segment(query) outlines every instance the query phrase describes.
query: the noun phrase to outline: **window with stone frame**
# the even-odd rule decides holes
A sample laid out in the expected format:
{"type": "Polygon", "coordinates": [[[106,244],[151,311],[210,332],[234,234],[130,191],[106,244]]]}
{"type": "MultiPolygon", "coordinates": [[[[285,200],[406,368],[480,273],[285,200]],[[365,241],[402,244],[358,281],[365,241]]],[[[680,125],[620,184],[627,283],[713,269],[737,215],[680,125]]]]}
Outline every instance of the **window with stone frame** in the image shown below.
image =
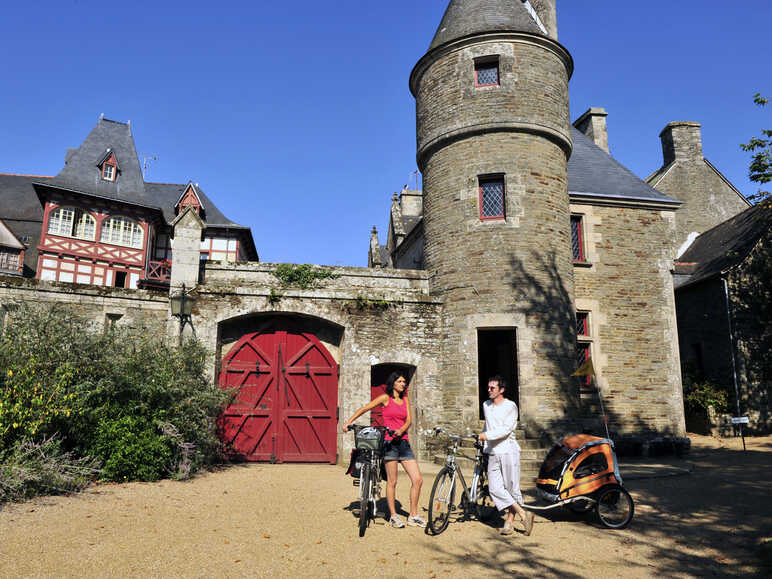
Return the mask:
{"type": "Polygon", "coordinates": [[[572,251],[573,262],[585,262],[584,222],[583,221],[583,216],[579,215],[571,215],[571,229],[572,251]]]}
{"type": "MultiPolygon", "coordinates": [[[[589,342],[577,340],[576,359],[576,364],[577,368],[591,359],[591,343],[589,342]]],[[[592,391],[592,376],[578,376],[577,379],[578,380],[580,393],[588,393],[592,391]]]]}
{"type": "Polygon", "coordinates": [[[474,61],[475,79],[475,87],[496,86],[500,84],[499,65],[499,56],[489,56],[487,57],[479,58],[474,61]]]}
{"type": "MultiPolygon", "coordinates": [[[[578,368],[591,359],[592,344],[592,340],[590,324],[590,313],[583,311],[576,312],[577,332],[576,368],[578,368]]],[[[592,376],[577,376],[581,393],[592,391],[592,376]]]]}
{"type": "Polygon", "coordinates": [[[481,220],[493,220],[506,218],[505,188],[505,180],[503,175],[478,176],[479,190],[479,207],[481,220]]]}

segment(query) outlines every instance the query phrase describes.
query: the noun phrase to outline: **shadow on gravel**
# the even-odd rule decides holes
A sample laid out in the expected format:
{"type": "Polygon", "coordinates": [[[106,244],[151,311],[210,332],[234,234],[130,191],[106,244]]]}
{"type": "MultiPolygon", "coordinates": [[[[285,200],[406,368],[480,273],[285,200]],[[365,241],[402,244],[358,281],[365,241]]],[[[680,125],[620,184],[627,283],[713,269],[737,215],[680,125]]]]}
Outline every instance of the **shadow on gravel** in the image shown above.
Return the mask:
{"type": "MultiPolygon", "coordinates": [[[[770,479],[772,454],[758,450],[698,449],[689,458],[694,464],[693,473],[683,476],[630,481],[626,486],[635,499],[636,515],[629,528],[622,531],[607,530],[599,526],[592,513],[580,516],[566,509],[557,509],[542,517],[551,521],[569,523],[572,532],[586,534],[586,549],[592,553],[593,539],[603,533],[618,542],[620,551],[644,551],[650,554],[645,564],[625,560],[625,574],[675,576],[772,576],[769,558],[762,560],[762,541],[772,535],[772,483],[770,479]]],[[[494,536],[478,544],[470,543],[465,552],[447,551],[439,541],[432,546],[437,553],[469,573],[490,573],[492,569],[512,570],[529,575],[558,575],[566,577],[580,577],[565,573],[565,563],[573,557],[570,552],[536,556],[527,548],[504,538],[494,536]],[[501,546],[492,548],[489,541],[500,541],[501,546]]],[[[606,560],[615,555],[603,553],[598,555],[606,560]]],[[[538,542],[538,534],[531,538],[538,542]]]]}

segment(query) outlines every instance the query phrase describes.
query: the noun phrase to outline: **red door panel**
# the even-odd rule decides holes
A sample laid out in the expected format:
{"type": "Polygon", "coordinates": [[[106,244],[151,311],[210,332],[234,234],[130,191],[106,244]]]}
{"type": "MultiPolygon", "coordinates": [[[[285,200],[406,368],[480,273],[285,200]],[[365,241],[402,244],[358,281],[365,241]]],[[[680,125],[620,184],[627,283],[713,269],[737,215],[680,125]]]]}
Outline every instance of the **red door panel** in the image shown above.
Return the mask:
{"type": "Polygon", "coordinates": [[[337,437],[337,365],[322,344],[310,333],[268,330],[243,336],[223,360],[220,382],[221,387],[234,389],[232,402],[224,412],[221,421],[222,436],[233,455],[252,461],[297,462],[335,462],[337,437]]]}

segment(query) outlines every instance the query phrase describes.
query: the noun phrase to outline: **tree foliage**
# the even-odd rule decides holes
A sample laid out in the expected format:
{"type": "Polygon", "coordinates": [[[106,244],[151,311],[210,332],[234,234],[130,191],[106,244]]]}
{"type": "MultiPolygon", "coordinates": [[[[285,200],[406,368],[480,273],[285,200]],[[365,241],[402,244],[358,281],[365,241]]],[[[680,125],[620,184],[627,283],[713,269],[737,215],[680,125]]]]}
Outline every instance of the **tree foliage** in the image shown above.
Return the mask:
{"type": "MultiPolygon", "coordinates": [[[[753,136],[747,144],[741,144],[742,150],[753,153],[749,169],[749,176],[750,180],[763,185],[772,181],[772,130],[762,130],[762,138],[753,136]]],[[[753,201],[764,201],[770,199],[770,192],[761,189],[749,198],[753,201]]],[[[754,102],[761,107],[765,106],[769,101],[758,93],[754,96],[754,102]]]]}

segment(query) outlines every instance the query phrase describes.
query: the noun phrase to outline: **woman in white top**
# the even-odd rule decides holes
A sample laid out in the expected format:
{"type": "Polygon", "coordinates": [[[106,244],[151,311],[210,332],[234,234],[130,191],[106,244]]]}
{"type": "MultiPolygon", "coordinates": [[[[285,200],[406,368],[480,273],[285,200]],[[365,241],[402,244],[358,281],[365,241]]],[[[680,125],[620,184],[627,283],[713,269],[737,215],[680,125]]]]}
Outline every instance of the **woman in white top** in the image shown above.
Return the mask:
{"type": "Polygon", "coordinates": [[[530,535],[533,527],[534,515],[522,507],[523,499],[520,490],[520,447],[515,438],[515,432],[518,416],[518,409],[514,402],[504,397],[506,382],[499,376],[495,376],[488,381],[488,400],[483,403],[483,410],[485,418],[485,431],[478,436],[485,443],[484,450],[489,456],[488,469],[489,493],[499,511],[506,512],[504,525],[500,532],[505,535],[512,534],[515,514],[519,515],[524,525],[525,534],[530,535]]]}

